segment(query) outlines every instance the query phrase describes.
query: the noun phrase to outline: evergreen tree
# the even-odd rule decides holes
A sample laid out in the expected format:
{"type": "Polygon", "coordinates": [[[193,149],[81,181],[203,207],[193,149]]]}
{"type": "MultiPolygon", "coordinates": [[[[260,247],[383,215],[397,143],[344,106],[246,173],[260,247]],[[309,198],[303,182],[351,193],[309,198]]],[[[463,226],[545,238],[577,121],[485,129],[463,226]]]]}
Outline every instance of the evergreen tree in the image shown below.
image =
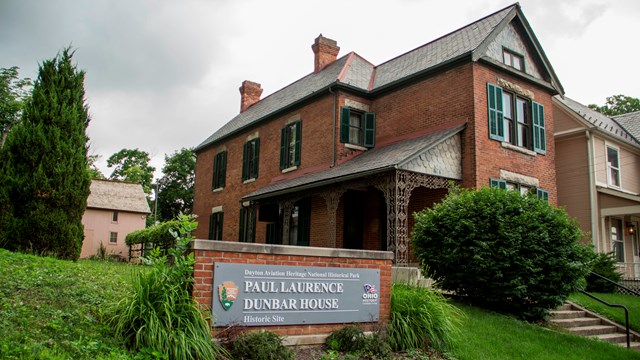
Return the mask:
{"type": "Polygon", "coordinates": [[[87,170],[87,142],[86,129],[89,123],[88,107],[85,102],[84,83],[85,71],[79,71],[72,63],[73,52],[68,48],[54,58],[43,62],[33,88],[33,92],[24,109],[23,120],[14,127],[7,137],[0,159],[0,184],[4,191],[0,196],[0,246],[11,250],[32,251],[41,254],[51,254],[60,258],[75,259],[79,257],[84,235],[82,220],[89,192],[90,179],[87,170]]]}

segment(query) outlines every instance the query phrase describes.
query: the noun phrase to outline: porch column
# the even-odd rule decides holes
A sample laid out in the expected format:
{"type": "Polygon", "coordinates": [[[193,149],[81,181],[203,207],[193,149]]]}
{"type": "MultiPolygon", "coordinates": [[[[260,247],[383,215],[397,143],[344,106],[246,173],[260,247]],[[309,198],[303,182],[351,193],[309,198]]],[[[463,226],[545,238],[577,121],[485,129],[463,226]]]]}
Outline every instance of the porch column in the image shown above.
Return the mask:
{"type": "Polygon", "coordinates": [[[383,193],[385,200],[387,212],[387,250],[395,253],[395,262],[396,264],[398,260],[398,255],[396,251],[396,214],[395,191],[395,177],[393,173],[377,179],[372,185],[383,193]]]}
{"type": "Polygon", "coordinates": [[[336,222],[337,210],[341,196],[344,194],[345,190],[343,187],[338,187],[322,193],[321,196],[325,199],[327,206],[328,221],[329,231],[329,243],[333,248],[337,248],[337,237],[336,222]]]}
{"type": "Polygon", "coordinates": [[[293,207],[296,200],[292,199],[288,199],[280,203],[280,205],[283,209],[283,223],[282,244],[286,245],[290,244],[289,234],[290,232],[290,220],[293,207]]]}

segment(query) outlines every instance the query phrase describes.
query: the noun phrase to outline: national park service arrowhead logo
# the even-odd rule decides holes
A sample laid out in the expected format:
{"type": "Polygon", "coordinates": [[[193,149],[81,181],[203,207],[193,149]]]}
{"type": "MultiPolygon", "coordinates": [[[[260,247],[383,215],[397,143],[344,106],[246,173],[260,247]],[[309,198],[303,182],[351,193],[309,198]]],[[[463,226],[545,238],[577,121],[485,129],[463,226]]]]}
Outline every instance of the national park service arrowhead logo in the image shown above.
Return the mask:
{"type": "Polygon", "coordinates": [[[224,310],[227,311],[234,303],[237,298],[238,294],[238,288],[234,282],[229,281],[225,282],[218,286],[218,294],[219,300],[224,310]]]}

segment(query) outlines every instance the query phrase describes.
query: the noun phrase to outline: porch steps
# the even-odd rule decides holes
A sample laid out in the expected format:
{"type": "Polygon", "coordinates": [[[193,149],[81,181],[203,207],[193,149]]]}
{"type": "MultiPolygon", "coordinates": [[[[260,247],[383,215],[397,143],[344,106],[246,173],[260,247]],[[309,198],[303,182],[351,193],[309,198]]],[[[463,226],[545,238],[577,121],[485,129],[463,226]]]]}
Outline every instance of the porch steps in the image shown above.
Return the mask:
{"type": "MultiPolygon", "coordinates": [[[[624,327],[600,316],[571,302],[567,301],[565,304],[550,312],[550,323],[557,325],[565,329],[574,334],[600,340],[609,342],[622,347],[626,347],[626,336],[624,327]]],[[[630,331],[630,348],[635,350],[640,351],[640,334],[630,331]]]]}
{"type": "Polygon", "coordinates": [[[419,287],[430,288],[434,282],[432,279],[424,277],[420,268],[411,266],[406,267],[392,267],[392,283],[397,283],[406,284],[419,287]]]}

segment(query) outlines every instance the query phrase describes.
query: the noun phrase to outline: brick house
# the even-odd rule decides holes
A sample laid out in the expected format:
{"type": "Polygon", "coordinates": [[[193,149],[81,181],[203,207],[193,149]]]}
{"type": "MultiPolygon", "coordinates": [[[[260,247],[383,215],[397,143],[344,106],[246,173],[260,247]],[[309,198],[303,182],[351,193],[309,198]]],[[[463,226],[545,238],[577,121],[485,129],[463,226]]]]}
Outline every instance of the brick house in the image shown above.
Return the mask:
{"type": "Polygon", "coordinates": [[[338,59],[339,48],[335,41],[320,35],[313,44],[314,72],[262,99],[260,85],[248,80],[241,85],[241,112],[196,147],[197,158],[194,209],[202,224],[196,234],[197,238],[307,246],[394,251],[396,264],[405,265],[414,262],[408,245],[413,222],[412,213],[438,203],[452,186],[468,187],[499,186],[525,192],[533,190],[555,204],[557,200],[552,97],[564,91],[518,4],[514,4],[382,64],[374,65],[352,51],[338,59]]]}
{"type": "Polygon", "coordinates": [[[556,126],[555,131],[558,203],[564,207],[571,216],[577,219],[583,231],[590,234],[590,239],[596,251],[602,253],[612,252],[624,277],[628,279],[640,279],[640,243],[637,232],[640,221],[640,141],[640,127],[640,111],[611,118],[591,109],[580,103],[567,97],[554,97],[553,102],[556,126]]]}
{"type": "Polygon", "coordinates": [[[84,226],[84,238],[80,258],[87,258],[97,254],[101,245],[105,247],[107,253],[128,260],[129,256],[129,248],[125,242],[125,237],[131,232],[145,228],[147,216],[150,212],[146,197],[141,185],[137,183],[110,180],[92,179],[90,187],[90,194],[87,199],[87,207],[83,215],[82,222],[84,226]]]}

